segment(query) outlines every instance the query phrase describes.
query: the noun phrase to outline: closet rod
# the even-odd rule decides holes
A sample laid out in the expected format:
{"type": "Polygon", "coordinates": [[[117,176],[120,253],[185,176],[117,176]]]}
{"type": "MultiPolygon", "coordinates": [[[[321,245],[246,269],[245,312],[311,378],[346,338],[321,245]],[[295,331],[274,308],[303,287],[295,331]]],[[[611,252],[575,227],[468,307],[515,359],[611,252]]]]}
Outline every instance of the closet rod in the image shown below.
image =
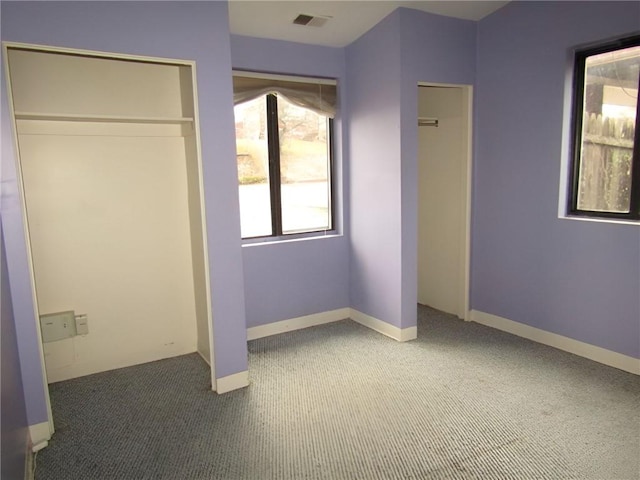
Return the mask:
{"type": "Polygon", "coordinates": [[[424,117],[418,119],[418,126],[431,126],[438,127],[439,123],[438,119],[434,118],[424,118],[424,117]]]}

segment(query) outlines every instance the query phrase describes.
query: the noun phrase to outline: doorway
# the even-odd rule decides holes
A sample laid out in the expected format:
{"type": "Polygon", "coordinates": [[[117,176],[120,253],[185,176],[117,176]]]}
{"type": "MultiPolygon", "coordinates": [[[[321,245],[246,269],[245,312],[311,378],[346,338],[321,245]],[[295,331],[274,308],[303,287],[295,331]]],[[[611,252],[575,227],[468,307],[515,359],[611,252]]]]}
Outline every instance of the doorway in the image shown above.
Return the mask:
{"type": "MultiPolygon", "coordinates": [[[[9,102],[17,139],[17,164],[27,239],[39,343],[43,359],[46,384],[197,351],[211,367],[211,386],[216,389],[208,260],[194,62],[131,56],[8,43],[4,45],[9,102]]],[[[49,408],[50,434],[54,431],[49,408]]]]}
{"type": "Polygon", "coordinates": [[[471,182],[471,123],[472,87],[459,85],[420,84],[418,88],[418,203],[418,303],[452,314],[462,319],[468,319],[469,305],[470,200],[471,182]]]}

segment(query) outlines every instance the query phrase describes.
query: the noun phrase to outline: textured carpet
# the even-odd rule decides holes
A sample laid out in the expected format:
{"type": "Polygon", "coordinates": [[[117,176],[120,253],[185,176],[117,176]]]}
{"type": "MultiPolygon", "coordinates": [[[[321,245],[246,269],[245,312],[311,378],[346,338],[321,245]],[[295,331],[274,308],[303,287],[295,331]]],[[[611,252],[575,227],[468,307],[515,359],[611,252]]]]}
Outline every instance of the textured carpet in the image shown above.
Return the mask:
{"type": "Polygon", "coordinates": [[[37,480],[160,479],[473,479],[640,479],[640,381],[639,377],[473,323],[463,322],[425,307],[419,307],[418,340],[400,344],[348,320],[249,342],[251,387],[219,396],[209,392],[208,366],[194,354],[57,383],[49,386],[57,431],[47,448],[37,454],[37,480]]]}

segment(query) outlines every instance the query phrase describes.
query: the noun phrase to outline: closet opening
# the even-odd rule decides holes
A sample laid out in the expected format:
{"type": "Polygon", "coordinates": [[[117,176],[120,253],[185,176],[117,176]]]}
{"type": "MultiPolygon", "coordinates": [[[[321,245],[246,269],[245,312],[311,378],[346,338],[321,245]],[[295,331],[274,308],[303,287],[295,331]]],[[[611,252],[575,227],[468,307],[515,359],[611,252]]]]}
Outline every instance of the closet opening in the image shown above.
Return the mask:
{"type": "MultiPolygon", "coordinates": [[[[195,76],[195,62],[4,43],[7,85],[16,137],[17,166],[31,272],[39,344],[48,383],[190,353],[198,352],[211,368],[211,387],[216,390],[213,348],[213,332],[195,76]]],[[[53,426],[49,409],[51,433],[53,426]]]]}
{"type": "Polygon", "coordinates": [[[470,256],[470,223],[472,172],[472,127],[472,87],[465,85],[419,84],[418,93],[418,303],[455,315],[462,319],[469,320],[470,256]]]}

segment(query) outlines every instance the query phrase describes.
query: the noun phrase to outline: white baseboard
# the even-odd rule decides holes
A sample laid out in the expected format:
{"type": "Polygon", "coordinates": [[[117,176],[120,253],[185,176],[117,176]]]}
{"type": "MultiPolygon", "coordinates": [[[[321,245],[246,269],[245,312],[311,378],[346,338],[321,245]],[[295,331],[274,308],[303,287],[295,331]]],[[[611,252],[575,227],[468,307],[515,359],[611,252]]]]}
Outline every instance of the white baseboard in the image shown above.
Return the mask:
{"type": "Polygon", "coordinates": [[[246,387],[249,385],[249,374],[248,370],[246,371],[238,372],[238,373],[216,379],[216,391],[218,394],[222,394],[238,389],[246,387]]]}
{"type": "Polygon", "coordinates": [[[333,322],[349,318],[351,309],[347,308],[333,310],[275,322],[268,324],[247,328],[247,340],[252,340],[278,334],[324,324],[333,322]]]}
{"type": "Polygon", "coordinates": [[[583,357],[633,374],[640,375],[640,359],[638,359],[589,344],[557,334],[553,333],[510,320],[505,318],[475,310],[470,311],[471,320],[484,325],[494,328],[583,357]]]}
{"type": "Polygon", "coordinates": [[[25,464],[24,473],[25,471],[24,480],[34,480],[35,476],[34,467],[34,457],[36,456],[28,444],[25,453],[25,464]]]}
{"type": "Polygon", "coordinates": [[[343,308],[334,310],[280,321],[264,325],[247,328],[247,340],[253,340],[269,336],[297,330],[342,320],[349,318],[367,327],[401,342],[412,340],[417,338],[417,326],[401,329],[400,328],[351,308],[343,308]]]}
{"type": "Polygon", "coordinates": [[[51,433],[50,429],[49,422],[44,422],[28,426],[32,452],[36,452],[47,446],[48,442],[51,438],[51,433]]]}
{"type": "Polygon", "coordinates": [[[350,311],[350,318],[355,321],[377,332],[401,342],[412,340],[417,338],[417,326],[410,327],[403,329],[395,326],[371,316],[370,316],[352,308],[350,311]]]}

